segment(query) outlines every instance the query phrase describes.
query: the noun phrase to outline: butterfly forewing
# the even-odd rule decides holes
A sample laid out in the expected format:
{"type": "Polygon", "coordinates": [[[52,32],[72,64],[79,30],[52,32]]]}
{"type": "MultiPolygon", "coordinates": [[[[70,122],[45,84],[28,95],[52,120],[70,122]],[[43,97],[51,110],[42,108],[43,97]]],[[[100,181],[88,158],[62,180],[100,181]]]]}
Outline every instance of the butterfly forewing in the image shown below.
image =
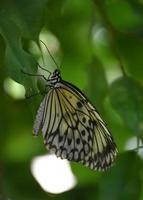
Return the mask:
{"type": "Polygon", "coordinates": [[[36,133],[41,129],[43,134],[44,142],[47,148],[50,152],[54,152],[58,157],[65,158],[72,161],[80,162],[92,169],[103,170],[111,166],[114,161],[116,157],[117,151],[116,146],[110,133],[106,125],[95,108],[88,100],[80,90],[71,84],[61,80],[61,81],[57,83],[55,87],[51,88],[48,93],[40,107],[36,118],[36,122],[40,114],[42,115],[38,124],[38,129],[35,124],[36,129],[36,133]]]}

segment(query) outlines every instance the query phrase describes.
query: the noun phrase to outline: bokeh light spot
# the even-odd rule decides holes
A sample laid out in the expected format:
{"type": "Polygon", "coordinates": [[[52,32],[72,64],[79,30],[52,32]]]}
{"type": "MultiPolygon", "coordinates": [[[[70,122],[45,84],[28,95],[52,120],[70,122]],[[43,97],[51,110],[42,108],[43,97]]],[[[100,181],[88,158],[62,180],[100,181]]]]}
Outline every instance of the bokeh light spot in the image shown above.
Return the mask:
{"type": "Polygon", "coordinates": [[[59,158],[58,158],[54,155],[46,155],[44,156],[40,156],[33,159],[31,165],[31,170],[33,175],[42,188],[47,192],[56,194],[64,192],[69,190],[73,188],[76,184],[76,179],[72,172],[69,164],[67,160],[63,160],[59,158]]]}
{"type": "Polygon", "coordinates": [[[4,89],[6,93],[10,96],[15,99],[24,99],[25,97],[25,91],[24,86],[23,86],[20,84],[16,82],[10,78],[6,78],[4,82],[4,89]]]}

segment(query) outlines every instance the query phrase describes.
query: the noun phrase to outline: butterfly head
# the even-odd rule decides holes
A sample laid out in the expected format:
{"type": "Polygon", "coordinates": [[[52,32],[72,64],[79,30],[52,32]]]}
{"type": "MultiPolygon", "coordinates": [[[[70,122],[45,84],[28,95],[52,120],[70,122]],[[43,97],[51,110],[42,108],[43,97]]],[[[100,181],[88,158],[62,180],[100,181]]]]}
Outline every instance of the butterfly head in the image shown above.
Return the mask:
{"type": "Polygon", "coordinates": [[[52,75],[52,76],[57,77],[61,76],[60,75],[60,70],[59,69],[55,69],[52,75]]]}
{"type": "Polygon", "coordinates": [[[47,84],[51,87],[55,87],[55,86],[59,81],[60,83],[61,77],[60,71],[61,70],[58,69],[54,70],[54,71],[51,76],[49,80],[49,84],[47,84]]]}

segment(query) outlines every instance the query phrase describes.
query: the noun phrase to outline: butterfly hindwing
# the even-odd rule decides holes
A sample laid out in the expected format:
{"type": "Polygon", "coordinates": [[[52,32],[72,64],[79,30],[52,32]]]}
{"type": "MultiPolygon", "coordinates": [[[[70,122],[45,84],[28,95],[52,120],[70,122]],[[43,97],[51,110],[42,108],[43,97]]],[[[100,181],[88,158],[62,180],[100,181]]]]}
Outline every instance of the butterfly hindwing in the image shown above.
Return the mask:
{"type": "Polygon", "coordinates": [[[44,103],[41,105],[42,109],[42,116],[40,120],[40,124],[37,130],[41,127],[44,139],[44,142],[47,148],[50,152],[54,152],[58,157],[65,158],[72,161],[80,162],[89,167],[93,169],[103,170],[107,168],[112,164],[115,159],[117,151],[116,146],[111,135],[102,119],[99,114],[91,103],[87,99],[78,88],[62,80],[56,87],[50,90],[45,98],[44,103]]]}
{"type": "MultiPolygon", "coordinates": [[[[77,105],[75,108],[79,120],[82,125],[84,124],[88,138],[84,139],[90,144],[90,155],[86,156],[86,160],[82,162],[86,164],[86,165],[90,165],[91,168],[104,169],[111,165],[115,159],[117,151],[116,146],[110,133],[106,125],[101,118],[99,114],[94,107],[87,99],[78,88],[68,83],[66,83],[63,87],[67,86],[67,90],[72,93],[75,98],[75,95],[77,99],[75,100],[77,105]]],[[[83,128],[83,127],[78,127],[78,131],[79,129],[82,134],[83,128]]],[[[88,150],[88,146],[86,144],[84,148],[84,149],[88,150]]]]}

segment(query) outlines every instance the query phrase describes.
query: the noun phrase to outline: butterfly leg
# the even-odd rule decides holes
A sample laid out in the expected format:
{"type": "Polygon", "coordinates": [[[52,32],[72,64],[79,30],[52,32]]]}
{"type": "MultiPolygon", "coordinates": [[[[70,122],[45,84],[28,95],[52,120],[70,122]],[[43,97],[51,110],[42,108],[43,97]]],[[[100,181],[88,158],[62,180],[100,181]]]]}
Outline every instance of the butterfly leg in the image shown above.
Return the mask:
{"type": "Polygon", "coordinates": [[[40,77],[47,81],[48,81],[45,77],[44,75],[37,74],[33,74],[26,72],[23,70],[21,70],[22,73],[27,75],[32,76],[40,77]]]}

